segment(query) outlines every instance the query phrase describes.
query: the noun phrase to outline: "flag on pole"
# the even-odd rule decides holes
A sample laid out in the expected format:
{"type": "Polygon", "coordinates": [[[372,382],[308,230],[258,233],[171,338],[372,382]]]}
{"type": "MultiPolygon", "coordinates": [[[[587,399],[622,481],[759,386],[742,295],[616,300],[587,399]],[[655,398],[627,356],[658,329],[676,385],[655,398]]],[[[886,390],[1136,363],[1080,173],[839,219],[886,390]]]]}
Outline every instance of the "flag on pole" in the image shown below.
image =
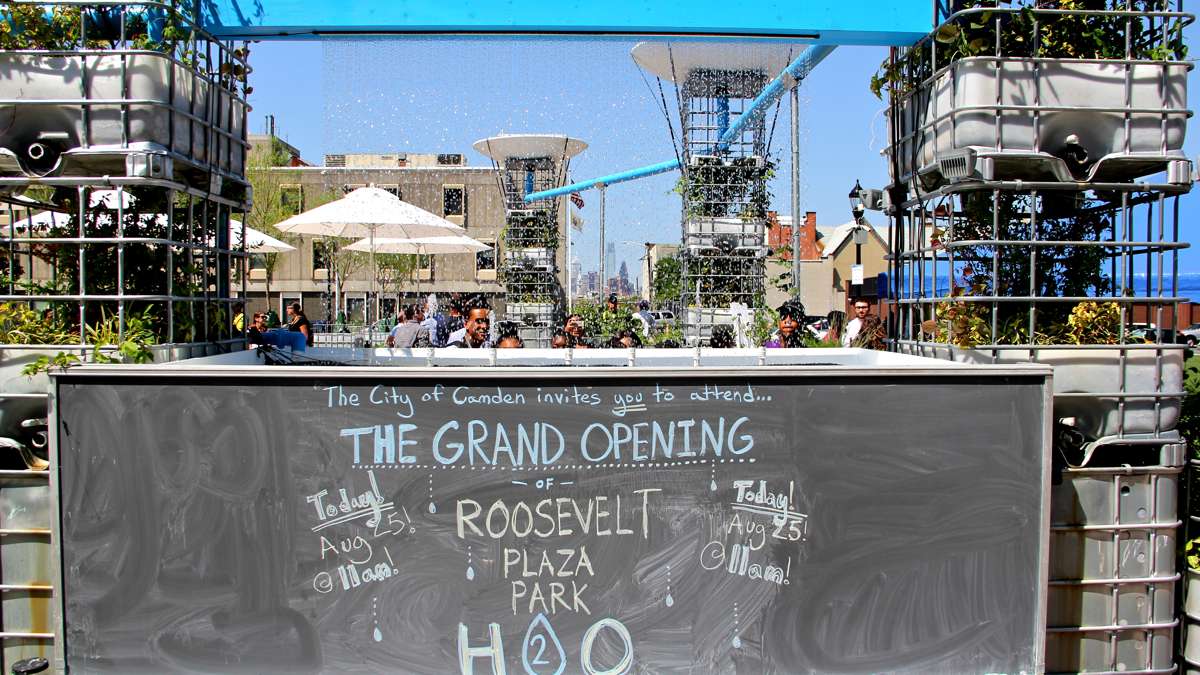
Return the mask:
{"type": "Polygon", "coordinates": [[[571,226],[577,231],[582,232],[584,223],[584,219],[575,212],[573,210],[570,215],[571,226]]]}
{"type": "Polygon", "coordinates": [[[573,192],[569,194],[570,201],[574,204],[576,208],[583,209],[585,204],[583,199],[579,192],[573,192]]]}

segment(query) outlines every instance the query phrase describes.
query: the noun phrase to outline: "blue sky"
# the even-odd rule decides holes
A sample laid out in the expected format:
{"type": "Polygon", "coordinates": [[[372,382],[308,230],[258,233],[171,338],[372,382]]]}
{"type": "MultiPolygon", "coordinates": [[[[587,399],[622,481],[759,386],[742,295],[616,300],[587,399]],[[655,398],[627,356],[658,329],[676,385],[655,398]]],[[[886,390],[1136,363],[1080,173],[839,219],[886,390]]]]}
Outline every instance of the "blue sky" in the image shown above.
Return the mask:
{"type": "MultiPolygon", "coordinates": [[[[489,160],[470,149],[473,140],[499,133],[564,133],[587,140],[591,147],[571,163],[572,178],[577,180],[675,158],[653,76],[644,77],[628,55],[634,41],[610,39],[528,39],[370,38],[327,42],[261,42],[252,46],[253,85],[251,131],[262,132],[266,114],[276,115],[277,132],[316,164],[329,152],[465,152],[472,164],[487,165],[489,160]]],[[[801,87],[801,211],[815,210],[821,224],[839,224],[849,218],[846,194],[857,178],[868,188],[886,183],[886,165],[879,154],[887,134],[880,101],[867,90],[868,81],[887,51],[878,47],[840,47],[820,65],[801,87]]],[[[618,242],[616,255],[636,269],[640,247],[620,242],[679,241],[679,196],[670,193],[678,174],[666,174],[609,188],[607,206],[608,240],[618,242]]],[[[779,113],[771,149],[781,161],[774,187],[774,207],[782,214],[791,212],[787,105],[779,113]]],[[[598,203],[597,192],[584,193],[586,230],[575,238],[575,253],[587,269],[596,267],[598,203]]],[[[1191,220],[1200,213],[1195,194],[1181,200],[1181,238],[1191,241],[1191,220]]],[[[1181,257],[1181,270],[1200,271],[1200,252],[1188,251],[1181,257]]],[[[1186,153],[1194,159],[1200,151],[1196,130],[1189,125],[1186,153]]],[[[1190,83],[1195,92],[1198,74],[1193,70],[1190,83]]],[[[1198,27],[1187,30],[1194,43],[1198,27]]],[[[669,82],[664,84],[668,100],[672,95],[669,82]]]]}

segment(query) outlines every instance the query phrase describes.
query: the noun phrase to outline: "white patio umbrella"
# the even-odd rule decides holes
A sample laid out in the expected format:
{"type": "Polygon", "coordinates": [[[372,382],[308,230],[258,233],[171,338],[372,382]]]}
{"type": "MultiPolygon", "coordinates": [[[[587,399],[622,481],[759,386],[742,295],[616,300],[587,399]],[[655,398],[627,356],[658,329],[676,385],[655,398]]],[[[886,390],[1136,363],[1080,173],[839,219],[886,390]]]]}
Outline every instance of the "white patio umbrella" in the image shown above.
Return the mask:
{"type": "MultiPolygon", "coordinates": [[[[245,225],[246,239],[246,251],[253,253],[266,253],[285,252],[295,250],[295,247],[256,229],[245,225]]],[[[231,247],[237,249],[241,242],[242,225],[239,221],[230,220],[231,232],[231,247]]]]}
{"type": "Polygon", "coordinates": [[[429,212],[401,200],[386,190],[372,187],[363,187],[355,190],[341,199],[328,203],[292,217],[276,225],[279,230],[290,233],[337,237],[367,238],[372,263],[371,292],[375,296],[375,247],[370,244],[378,238],[410,238],[465,235],[465,229],[429,212]]]}
{"type": "MultiPolygon", "coordinates": [[[[28,232],[43,233],[55,226],[63,226],[69,223],[69,215],[50,211],[44,211],[29,217],[15,221],[12,226],[18,236],[27,236],[28,232]]],[[[295,250],[293,246],[249,226],[245,226],[247,242],[246,251],[252,253],[285,252],[295,250]]],[[[235,219],[229,219],[231,236],[230,247],[236,250],[240,246],[243,223],[235,219]]],[[[156,222],[161,225],[165,225],[165,215],[159,214],[154,216],[156,222]]],[[[8,227],[0,227],[0,237],[7,235],[8,227]]]]}
{"type": "Polygon", "coordinates": [[[362,239],[346,247],[346,249],[365,252],[372,250],[372,245],[376,253],[414,254],[424,255],[475,252],[490,249],[490,246],[464,235],[446,236],[415,238],[376,238],[373,243],[370,239],[362,239]]]}

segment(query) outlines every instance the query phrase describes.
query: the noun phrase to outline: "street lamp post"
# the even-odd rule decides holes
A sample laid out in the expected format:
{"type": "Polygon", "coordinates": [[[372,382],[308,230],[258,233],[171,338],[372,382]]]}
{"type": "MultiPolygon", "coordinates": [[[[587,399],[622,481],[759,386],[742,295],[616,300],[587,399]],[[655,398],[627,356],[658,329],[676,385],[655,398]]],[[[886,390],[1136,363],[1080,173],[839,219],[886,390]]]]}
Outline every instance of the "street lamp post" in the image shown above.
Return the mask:
{"type": "Polygon", "coordinates": [[[862,246],[868,242],[868,233],[864,221],[865,208],[862,197],[862,188],[860,183],[857,179],[848,196],[850,201],[854,227],[852,233],[853,241],[855,245],[855,264],[852,270],[852,281],[851,292],[856,297],[861,296],[861,288],[863,281],[863,272],[861,256],[862,246]]]}

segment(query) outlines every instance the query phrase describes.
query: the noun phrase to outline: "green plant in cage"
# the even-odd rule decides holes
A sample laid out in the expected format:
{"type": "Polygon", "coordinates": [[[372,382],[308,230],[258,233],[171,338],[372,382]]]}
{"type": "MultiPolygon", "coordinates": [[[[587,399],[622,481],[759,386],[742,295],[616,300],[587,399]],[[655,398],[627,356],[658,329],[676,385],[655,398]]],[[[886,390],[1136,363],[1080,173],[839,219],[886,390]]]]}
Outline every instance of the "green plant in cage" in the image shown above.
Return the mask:
{"type": "Polygon", "coordinates": [[[974,10],[943,24],[927,39],[908,50],[898,59],[887,58],[871,78],[870,90],[881,99],[885,90],[897,95],[907,94],[943,67],[962,58],[1000,54],[1005,57],[1114,60],[1126,58],[1126,38],[1128,33],[1130,59],[1158,61],[1183,61],[1188,54],[1183,32],[1186,21],[1181,17],[1128,16],[1103,12],[1152,12],[1170,10],[1168,0],[1073,0],[1033,1],[963,0],[955,4],[955,11],[974,10]]]}
{"type": "Polygon", "coordinates": [[[702,217],[721,218],[736,217],[746,221],[765,219],[773,196],[770,189],[770,181],[775,175],[775,161],[768,158],[744,157],[724,159],[717,157],[698,157],[695,164],[687,168],[675,184],[673,192],[680,194],[683,200],[685,218],[690,219],[702,217]]]}
{"type": "Polygon", "coordinates": [[[64,320],[52,311],[37,311],[29,303],[16,301],[0,302],[0,344],[39,345],[60,345],[77,343],[79,337],[64,320]]]}

